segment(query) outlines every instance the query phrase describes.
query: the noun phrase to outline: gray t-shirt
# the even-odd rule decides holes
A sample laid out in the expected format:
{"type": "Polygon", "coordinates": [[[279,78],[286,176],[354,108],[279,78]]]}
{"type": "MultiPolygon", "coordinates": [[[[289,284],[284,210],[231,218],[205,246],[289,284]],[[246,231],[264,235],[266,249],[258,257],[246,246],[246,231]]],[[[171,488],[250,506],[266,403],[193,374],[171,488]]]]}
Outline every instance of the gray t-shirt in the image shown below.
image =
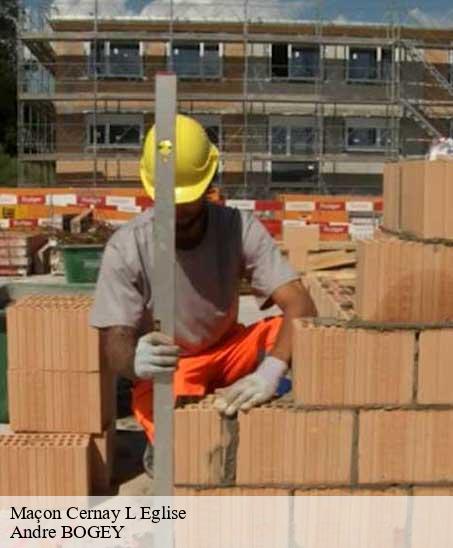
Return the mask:
{"type": "MultiPolygon", "coordinates": [[[[192,250],[177,250],[176,273],[176,322],[175,339],[185,355],[195,355],[218,343],[237,322],[240,281],[243,275],[249,276],[255,295],[264,303],[277,288],[293,280],[298,280],[298,276],[281,254],[273,240],[261,223],[250,213],[231,208],[209,204],[207,230],[201,243],[192,250]]],[[[95,300],[91,314],[91,325],[100,328],[122,325],[136,327],[142,334],[150,330],[153,304],[152,278],[153,264],[153,210],[150,209],[116,231],[107,244],[103,258],[95,295],[95,300]]]]}

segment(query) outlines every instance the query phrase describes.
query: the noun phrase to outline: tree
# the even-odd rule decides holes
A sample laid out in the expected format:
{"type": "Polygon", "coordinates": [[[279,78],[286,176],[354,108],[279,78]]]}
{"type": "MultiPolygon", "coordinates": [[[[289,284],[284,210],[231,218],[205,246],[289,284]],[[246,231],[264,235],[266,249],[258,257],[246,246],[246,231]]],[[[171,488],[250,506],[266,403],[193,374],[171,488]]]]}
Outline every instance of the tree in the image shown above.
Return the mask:
{"type": "Polygon", "coordinates": [[[16,155],[17,151],[16,141],[17,131],[16,127],[17,121],[17,98],[16,75],[17,52],[16,37],[16,25],[18,10],[17,0],[1,0],[0,13],[0,119],[2,122],[0,125],[0,148],[9,155],[16,155]]]}

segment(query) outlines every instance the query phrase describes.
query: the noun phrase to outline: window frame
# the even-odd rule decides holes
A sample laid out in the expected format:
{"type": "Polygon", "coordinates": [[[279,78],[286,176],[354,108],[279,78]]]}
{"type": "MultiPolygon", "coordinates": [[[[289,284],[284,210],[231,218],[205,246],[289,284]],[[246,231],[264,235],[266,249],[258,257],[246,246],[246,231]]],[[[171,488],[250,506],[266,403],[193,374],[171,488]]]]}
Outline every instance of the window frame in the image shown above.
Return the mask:
{"type": "Polygon", "coordinates": [[[277,116],[269,118],[268,140],[269,138],[268,151],[271,156],[283,158],[293,156],[299,156],[312,155],[316,154],[316,149],[318,128],[316,123],[316,119],[312,116],[291,117],[277,116]],[[313,133],[313,142],[311,146],[307,146],[305,151],[298,154],[292,151],[293,142],[292,137],[292,132],[294,129],[307,130],[311,130],[313,133]],[[274,153],[273,142],[273,132],[274,128],[280,128],[285,129],[285,153],[274,153]]]}
{"type": "Polygon", "coordinates": [[[136,150],[141,148],[143,143],[145,122],[143,113],[125,113],[121,114],[115,113],[101,113],[96,116],[96,126],[104,127],[105,135],[104,143],[97,143],[91,142],[91,134],[94,127],[94,112],[88,112],[85,117],[85,150],[93,149],[96,145],[96,148],[105,150],[110,149],[117,149],[136,150]],[[111,126],[139,126],[139,139],[138,143],[129,144],[125,143],[110,143],[110,136],[111,126]]]}
{"type": "Polygon", "coordinates": [[[135,40],[131,40],[127,42],[121,42],[121,44],[133,44],[138,46],[139,70],[137,74],[116,73],[112,74],[111,68],[112,64],[111,55],[111,44],[117,42],[114,40],[100,40],[95,42],[93,41],[88,42],[88,51],[87,55],[88,63],[88,75],[92,80],[95,76],[95,69],[97,65],[97,59],[95,67],[93,64],[93,55],[94,45],[102,44],[104,52],[103,51],[104,63],[104,71],[96,75],[97,79],[118,79],[122,80],[127,79],[131,80],[144,79],[144,67],[143,44],[141,41],[135,40]]]}
{"type": "Polygon", "coordinates": [[[222,80],[224,72],[223,52],[224,50],[222,42],[201,42],[185,40],[180,41],[176,41],[172,43],[167,43],[167,65],[170,69],[170,60],[172,55],[173,61],[173,69],[177,75],[178,78],[182,80],[222,80]],[[175,56],[174,51],[178,46],[192,45],[198,48],[199,65],[200,69],[199,74],[181,74],[176,69],[174,60],[175,56]],[[202,60],[205,59],[205,47],[217,46],[218,54],[218,73],[214,75],[206,75],[205,70],[205,62],[202,60]]]}
{"type": "Polygon", "coordinates": [[[288,80],[293,81],[311,82],[323,77],[321,70],[322,62],[321,57],[322,53],[322,49],[320,46],[304,44],[288,44],[288,80]],[[292,73],[293,57],[293,49],[304,49],[317,50],[318,56],[317,71],[315,69],[315,76],[296,76],[292,73]]]}
{"type": "Polygon", "coordinates": [[[390,139],[392,139],[391,129],[386,124],[385,120],[374,120],[361,119],[357,120],[347,120],[345,124],[344,143],[346,153],[347,152],[375,152],[382,153],[386,151],[389,145],[385,144],[384,138],[385,133],[390,133],[390,139]],[[376,145],[368,146],[361,145],[355,146],[349,144],[349,132],[352,130],[370,130],[368,129],[376,130],[376,145]]]}
{"type": "Polygon", "coordinates": [[[346,60],[346,81],[351,84],[358,84],[362,83],[367,84],[371,84],[375,83],[380,84],[388,82],[391,78],[386,76],[385,71],[385,66],[392,65],[394,61],[393,57],[394,53],[391,47],[375,46],[376,47],[368,46],[348,46],[346,60]],[[351,64],[352,60],[351,57],[353,51],[367,51],[369,52],[374,51],[376,56],[376,78],[351,78],[351,64]],[[384,52],[390,52],[390,63],[384,63],[384,52]]]}
{"type": "Polygon", "coordinates": [[[273,45],[286,45],[278,42],[268,44],[270,45],[268,53],[269,57],[269,67],[268,71],[271,80],[277,82],[281,81],[308,82],[312,82],[318,79],[322,79],[324,76],[322,72],[322,58],[323,52],[321,46],[317,45],[302,43],[286,43],[287,65],[287,76],[276,76],[273,74],[272,53],[272,49],[273,45]],[[294,75],[292,71],[293,61],[293,49],[317,49],[318,55],[317,75],[311,76],[300,76],[294,75]]]}

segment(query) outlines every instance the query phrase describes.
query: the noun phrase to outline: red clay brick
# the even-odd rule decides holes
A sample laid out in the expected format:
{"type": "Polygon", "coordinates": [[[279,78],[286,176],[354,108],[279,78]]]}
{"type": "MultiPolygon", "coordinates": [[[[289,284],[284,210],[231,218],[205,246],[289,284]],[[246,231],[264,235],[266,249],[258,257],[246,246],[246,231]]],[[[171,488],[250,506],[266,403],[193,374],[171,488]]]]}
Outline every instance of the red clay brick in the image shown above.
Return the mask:
{"type": "Polygon", "coordinates": [[[210,403],[202,402],[197,405],[193,404],[175,410],[175,483],[183,485],[218,485],[233,477],[234,472],[227,461],[227,450],[232,441],[228,426],[228,420],[221,417],[210,403]]]}
{"type": "Polygon", "coordinates": [[[393,238],[358,243],[357,288],[355,307],[357,315],[363,320],[389,322],[440,322],[452,320],[453,294],[453,281],[451,277],[451,269],[453,265],[453,248],[446,246],[404,241],[396,242],[393,238]]]}
{"type": "Polygon", "coordinates": [[[82,296],[29,296],[19,300],[7,309],[8,333],[8,367],[13,370],[80,371],[94,372],[99,371],[101,367],[99,337],[98,330],[89,327],[89,310],[93,299],[82,296]]]}
{"type": "Polygon", "coordinates": [[[396,483],[433,483],[443,481],[453,481],[453,461],[451,457],[453,446],[453,411],[424,410],[416,411],[380,411],[360,411],[359,424],[359,482],[363,484],[396,483]]]}
{"type": "Polygon", "coordinates": [[[10,370],[8,374],[8,394],[10,423],[13,430],[19,432],[58,432],[91,433],[101,434],[106,427],[111,423],[115,415],[115,400],[113,390],[113,375],[106,371],[95,373],[52,371],[39,372],[23,370],[10,370]]]}
{"type": "Polygon", "coordinates": [[[444,330],[428,330],[421,333],[419,340],[418,394],[418,402],[425,404],[453,404],[453,371],[451,367],[451,361],[453,354],[453,329],[446,329],[444,330]]]}
{"type": "Polygon", "coordinates": [[[89,451],[89,435],[53,434],[13,434],[0,436],[0,457],[2,465],[0,469],[0,492],[2,496],[87,496],[90,490],[89,451]]]}
{"type": "Polygon", "coordinates": [[[453,167],[450,161],[438,160],[436,161],[409,161],[401,163],[401,183],[402,187],[401,212],[401,229],[422,238],[444,238],[451,239],[453,235],[452,225],[449,221],[451,214],[452,199],[451,192],[451,178],[453,167]]]}
{"type": "Polygon", "coordinates": [[[411,332],[381,332],[370,330],[329,327],[314,327],[295,319],[293,335],[293,396],[296,404],[311,405],[349,405],[354,406],[410,403],[412,396],[415,344],[415,335],[411,332]]]}
{"type": "Polygon", "coordinates": [[[309,412],[288,407],[280,409],[269,406],[253,409],[246,414],[242,413],[239,418],[239,444],[237,456],[237,485],[310,485],[340,483],[348,483],[351,479],[351,473],[353,414],[347,411],[319,411],[309,412]]]}

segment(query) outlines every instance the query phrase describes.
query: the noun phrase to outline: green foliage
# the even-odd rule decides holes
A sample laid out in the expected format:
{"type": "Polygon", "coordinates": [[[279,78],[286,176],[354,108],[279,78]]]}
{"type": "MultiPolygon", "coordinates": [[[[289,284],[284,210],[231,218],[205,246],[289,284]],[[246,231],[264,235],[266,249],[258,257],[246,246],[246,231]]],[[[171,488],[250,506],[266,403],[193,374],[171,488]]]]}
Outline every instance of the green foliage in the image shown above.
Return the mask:
{"type": "Polygon", "coordinates": [[[15,186],[17,181],[17,160],[4,152],[0,145],[0,186],[15,186]]]}
{"type": "MultiPolygon", "coordinates": [[[[16,111],[17,107],[16,92],[16,37],[14,20],[17,15],[17,0],[0,0],[0,118],[1,122],[0,127],[0,144],[5,152],[13,157],[16,153],[16,139],[17,133],[16,129],[17,119],[16,111]]],[[[5,162],[2,156],[2,163],[0,167],[1,172],[4,168],[5,162]]]]}

